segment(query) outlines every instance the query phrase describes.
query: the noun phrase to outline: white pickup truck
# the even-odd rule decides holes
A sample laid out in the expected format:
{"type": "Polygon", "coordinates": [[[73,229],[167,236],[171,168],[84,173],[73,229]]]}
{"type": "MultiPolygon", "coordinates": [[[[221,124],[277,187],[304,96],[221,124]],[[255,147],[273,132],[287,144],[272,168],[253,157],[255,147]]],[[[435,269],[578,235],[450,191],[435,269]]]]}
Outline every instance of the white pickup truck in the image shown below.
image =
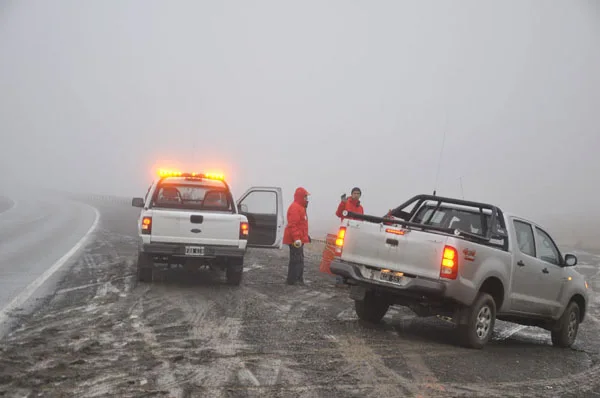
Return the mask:
{"type": "Polygon", "coordinates": [[[161,265],[168,267],[175,264],[194,269],[203,266],[226,271],[228,284],[239,285],[243,274],[244,256],[248,247],[282,248],[284,216],[281,187],[251,187],[236,202],[229,186],[221,176],[197,173],[161,172],[159,177],[149,188],[145,198],[133,198],[132,206],[142,208],[138,222],[139,248],[137,267],[138,281],[152,281],[154,267],[161,265]]]}
{"type": "Polygon", "coordinates": [[[551,331],[552,344],[568,348],[574,343],[580,322],[584,321],[588,300],[588,286],[583,276],[574,269],[578,259],[570,253],[563,256],[551,237],[541,226],[520,217],[505,214],[494,205],[429,195],[417,195],[382,217],[345,213],[348,218],[341,224],[336,242],[336,257],[331,265],[332,273],[342,276],[350,288],[350,295],[355,301],[355,311],[361,320],[378,323],[385,315],[390,305],[407,306],[420,316],[437,315],[450,318],[457,326],[464,345],[474,348],[481,348],[490,340],[496,319],[543,328],[551,331]]]}

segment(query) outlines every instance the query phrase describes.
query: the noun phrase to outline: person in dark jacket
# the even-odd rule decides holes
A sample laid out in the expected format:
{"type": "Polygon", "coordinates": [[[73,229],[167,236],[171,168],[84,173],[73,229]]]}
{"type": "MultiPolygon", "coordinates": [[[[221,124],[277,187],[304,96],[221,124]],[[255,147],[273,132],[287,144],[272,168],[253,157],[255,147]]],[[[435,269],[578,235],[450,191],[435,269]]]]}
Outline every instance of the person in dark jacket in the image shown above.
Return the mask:
{"type": "Polygon", "coordinates": [[[287,224],[284,233],[283,244],[289,245],[290,251],[290,257],[288,267],[287,284],[292,285],[297,283],[303,285],[304,283],[303,275],[304,267],[304,244],[310,243],[310,239],[308,231],[308,222],[306,209],[308,205],[308,199],[309,191],[299,186],[294,193],[294,200],[290,205],[287,212],[287,224]]]}

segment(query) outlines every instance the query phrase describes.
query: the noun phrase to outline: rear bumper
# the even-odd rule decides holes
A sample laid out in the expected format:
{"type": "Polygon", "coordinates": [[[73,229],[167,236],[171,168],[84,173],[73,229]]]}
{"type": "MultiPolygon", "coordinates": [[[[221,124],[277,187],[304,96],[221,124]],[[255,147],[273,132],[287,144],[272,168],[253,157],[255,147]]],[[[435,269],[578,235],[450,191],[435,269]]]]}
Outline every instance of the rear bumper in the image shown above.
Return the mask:
{"type": "Polygon", "coordinates": [[[421,278],[408,278],[408,282],[403,285],[398,285],[381,281],[370,279],[363,277],[358,266],[354,264],[349,263],[338,260],[334,260],[330,266],[331,273],[341,276],[350,280],[352,284],[360,285],[366,287],[376,288],[377,290],[381,290],[394,295],[415,298],[424,297],[439,299],[443,299],[446,292],[446,284],[440,281],[421,278]]]}
{"type": "Polygon", "coordinates": [[[141,251],[152,256],[164,256],[182,258],[198,259],[205,258],[230,257],[243,257],[246,251],[236,246],[228,246],[202,245],[206,253],[202,256],[187,256],[185,253],[186,244],[172,243],[164,243],[155,242],[151,243],[144,243],[141,248],[141,251]]]}

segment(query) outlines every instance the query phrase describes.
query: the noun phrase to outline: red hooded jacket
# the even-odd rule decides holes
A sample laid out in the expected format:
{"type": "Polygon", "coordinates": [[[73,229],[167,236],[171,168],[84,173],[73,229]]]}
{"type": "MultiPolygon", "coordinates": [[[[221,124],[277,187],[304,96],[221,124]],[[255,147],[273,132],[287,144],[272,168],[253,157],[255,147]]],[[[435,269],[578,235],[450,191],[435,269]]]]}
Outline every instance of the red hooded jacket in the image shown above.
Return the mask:
{"type": "Polygon", "coordinates": [[[345,201],[341,201],[336,212],[336,216],[340,217],[342,221],[346,218],[352,218],[350,217],[344,217],[342,213],[345,210],[356,213],[364,214],[364,211],[360,201],[356,201],[354,198],[350,197],[345,201]]]}
{"type": "Polygon", "coordinates": [[[307,203],[305,196],[309,194],[307,190],[301,187],[296,189],[294,196],[294,201],[290,205],[287,212],[287,224],[284,232],[283,243],[287,245],[292,244],[297,240],[301,240],[303,244],[309,243],[308,224],[306,209],[307,203]]]}

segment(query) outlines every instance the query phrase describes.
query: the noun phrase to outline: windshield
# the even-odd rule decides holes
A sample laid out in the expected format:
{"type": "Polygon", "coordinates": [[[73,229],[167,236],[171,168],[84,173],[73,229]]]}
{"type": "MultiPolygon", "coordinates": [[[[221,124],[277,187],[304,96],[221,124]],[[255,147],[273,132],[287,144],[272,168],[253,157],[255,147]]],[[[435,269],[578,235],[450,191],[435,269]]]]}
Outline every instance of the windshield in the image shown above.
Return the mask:
{"type": "Polygon", "coordinates": [[[172,209],[195,210],[230,212],[234,211],[231,195],[225,187],[218,187],[207,185],[188,183],[178,183],[168,182],[159,184],[153,196],[152,200],[151,207],[155,208],[172,209]]]}

